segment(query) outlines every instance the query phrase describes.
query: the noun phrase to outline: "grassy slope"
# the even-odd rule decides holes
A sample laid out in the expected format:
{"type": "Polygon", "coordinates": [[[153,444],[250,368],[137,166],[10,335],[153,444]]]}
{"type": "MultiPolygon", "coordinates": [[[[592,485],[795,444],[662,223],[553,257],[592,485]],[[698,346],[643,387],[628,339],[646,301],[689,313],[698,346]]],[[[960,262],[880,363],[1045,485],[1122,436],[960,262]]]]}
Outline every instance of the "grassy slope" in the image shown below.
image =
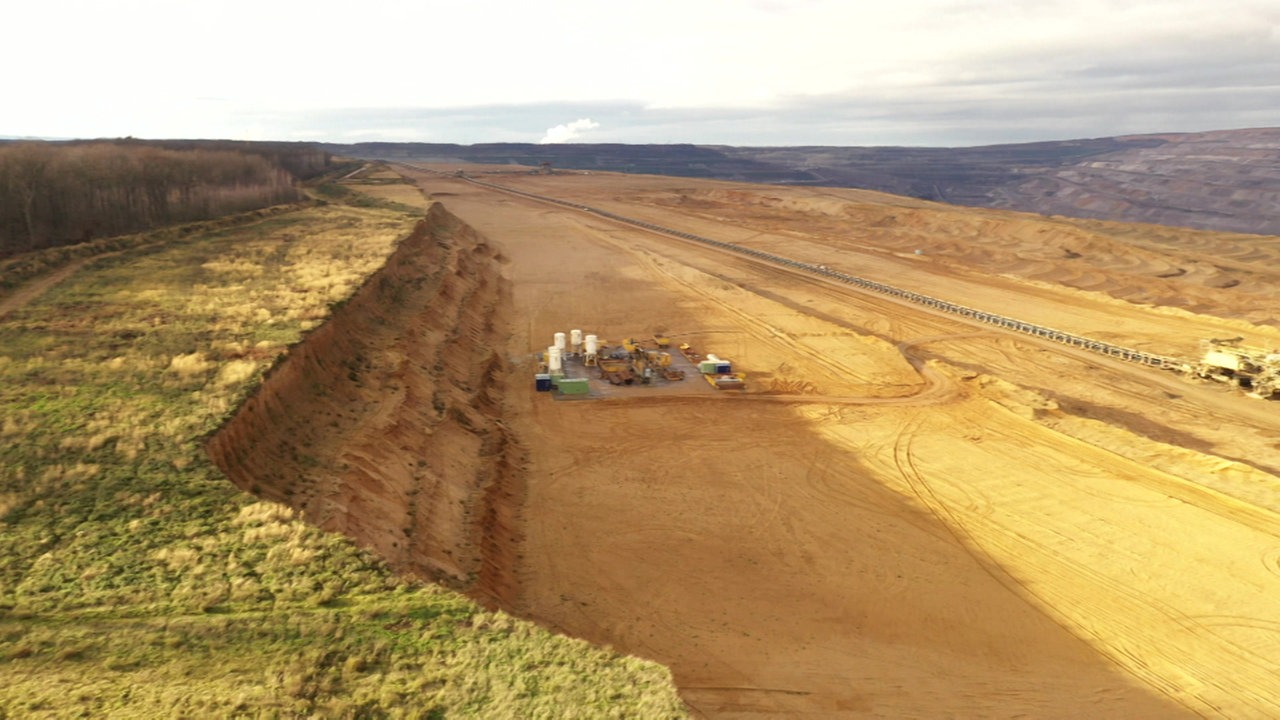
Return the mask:
{"type": "Polygon", "coordinates": [[[669,717],[683,714],[667,671],[482,609],[448,591],[396,577],[351,543],[303,524],[286,508],[257,501],[228,484],[200,450],[198,440],[231,411],[274,358],[381,263],[414,218],[395,209],[329,205],[184,237],[100,260],[33,304],[0,321],[0,675],[0,716],[125,716],[526,717],[669,717]]]}

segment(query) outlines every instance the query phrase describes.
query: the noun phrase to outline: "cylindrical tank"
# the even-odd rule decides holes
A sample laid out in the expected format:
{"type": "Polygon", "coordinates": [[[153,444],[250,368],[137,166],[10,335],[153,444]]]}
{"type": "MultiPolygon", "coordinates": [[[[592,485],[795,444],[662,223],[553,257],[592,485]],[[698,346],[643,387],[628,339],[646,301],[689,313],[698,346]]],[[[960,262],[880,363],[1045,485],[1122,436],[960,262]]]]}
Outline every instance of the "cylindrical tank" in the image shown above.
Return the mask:
{"type": "Polygon", "coordinates": [[[562,349],[555,346],[550,346],[547,351],[548,361],[548,369],[551,374],[562,370],[562,349]]]}
{"type": "Polygon", "coordinates": [[[585,353],[592,356],[598,352],[598,337],[593,334],[585,335],[585,353]]]}
{"type": "Polygon", "coordinates": [[[711,362],[716,363],[722,362],[716,355],[708,353],[705,359],[711,362]]]}
{"type": "Polygon", "coordinates": [[[583,342],[583,332],[579,329],[574,329],[570,331],[570,343],[575,347],[581,346],[583,342]]]}
{"type": "Polygon", "coordinates": [[[566,334],[562,332],[558,332],[554,334],[554,347],[562,351],[566,348],[566,334]]]}

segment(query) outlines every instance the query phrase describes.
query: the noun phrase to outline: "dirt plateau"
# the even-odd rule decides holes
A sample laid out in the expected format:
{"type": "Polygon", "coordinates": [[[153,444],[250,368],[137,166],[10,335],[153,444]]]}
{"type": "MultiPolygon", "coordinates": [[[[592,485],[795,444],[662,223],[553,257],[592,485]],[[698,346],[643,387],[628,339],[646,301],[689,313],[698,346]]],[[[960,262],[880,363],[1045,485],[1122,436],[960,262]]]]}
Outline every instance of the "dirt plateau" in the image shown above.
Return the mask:
{"type": "Polygon", "coordinates": [[[1280,416],[1275,406],[1177,375],[1009,333],[720,250],[624,225],[575,208],[580,204],[857,275],[1010,317],[1163,355],[1192,357],[1201,338],[1244,336],[1253,344],[1280,347],[1280,239],[957,208],[856,190],[775,187],[602,173],[537,175],[468,168],[501,185],[569,201],[560,207],[472,184],[450,165],[401,167],[436,203],[380,270],[285,357],[207,447],[238,487],[301,509],[309,522],[353,537],[403,571],[436,580],[546,626],[668,664],[693,715],[718,718],[809,717],[1280,717],[1280,416]],[[613,341],[661,333],[732,360],[749,378],[745,393],[634,387],[575,401],[533,391],[533,354],[573,327],[613,341]]]}

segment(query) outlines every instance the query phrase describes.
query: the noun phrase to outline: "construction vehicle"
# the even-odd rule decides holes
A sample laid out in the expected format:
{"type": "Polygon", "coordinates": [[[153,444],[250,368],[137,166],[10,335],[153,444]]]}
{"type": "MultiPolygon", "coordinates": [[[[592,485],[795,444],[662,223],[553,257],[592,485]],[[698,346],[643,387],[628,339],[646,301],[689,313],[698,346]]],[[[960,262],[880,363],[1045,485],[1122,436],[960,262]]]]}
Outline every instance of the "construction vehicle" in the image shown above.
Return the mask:
{"type": "Polygon", "coordinates": [[[684,379],[681,372],[678,377],[674,377],[674,373],[665,372],[671,366],[671,358],[669,353],[659,350],[645,348],[632,338],[623,342],[623,347],[629,350],[631,365],[633,370],[642,383],[647,384],[660,375],[669,379],[684,379]]]}
{"type": "Polygon", "coordinates": [[[744,390],[746,386],[746,373],[705,373],[701,376],[713,387],[718,390],[733,389],[744,390]]]}
{"type": "Polygon", "coordinates": [[[714,388],[719,390],[728,389],[746,389],[746,373],[733,372],[731,363],[712,354],[704,356],[696,351],[687,343],[682,343],[678,348],[684,357],[697,368],[704,379],[714,388]]]}
{"type": "Polygon", "coordinates": [[[1280,397],[1280,351],[1252,347],[1242,344],[1243,338],[1211,339],[1202,342],[1203,355],[1200,361],[1189,369],[1198,377],[1234,385],[1250,395],[1266,399],[1280,397]]]}
{"type": "Polygon", "coordinates": [[[630,385],[635,382],[636,376],[628,360],[611,357],[600,357],[597,362],[600,377],[614,385],[630,385]]]}

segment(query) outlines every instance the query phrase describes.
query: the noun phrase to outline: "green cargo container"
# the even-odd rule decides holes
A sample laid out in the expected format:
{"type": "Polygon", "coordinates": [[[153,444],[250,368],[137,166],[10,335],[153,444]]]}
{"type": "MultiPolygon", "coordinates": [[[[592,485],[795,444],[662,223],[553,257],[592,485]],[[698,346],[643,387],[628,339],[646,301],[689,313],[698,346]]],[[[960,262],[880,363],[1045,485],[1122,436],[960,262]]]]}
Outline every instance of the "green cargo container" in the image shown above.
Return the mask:
{"type": "Polygon", "coordinates": [[[589,382],[587,378],[564,378],[559,381],[558,386],[561,393],[567,395],[585,395],[589,393],[589,382]]]}

